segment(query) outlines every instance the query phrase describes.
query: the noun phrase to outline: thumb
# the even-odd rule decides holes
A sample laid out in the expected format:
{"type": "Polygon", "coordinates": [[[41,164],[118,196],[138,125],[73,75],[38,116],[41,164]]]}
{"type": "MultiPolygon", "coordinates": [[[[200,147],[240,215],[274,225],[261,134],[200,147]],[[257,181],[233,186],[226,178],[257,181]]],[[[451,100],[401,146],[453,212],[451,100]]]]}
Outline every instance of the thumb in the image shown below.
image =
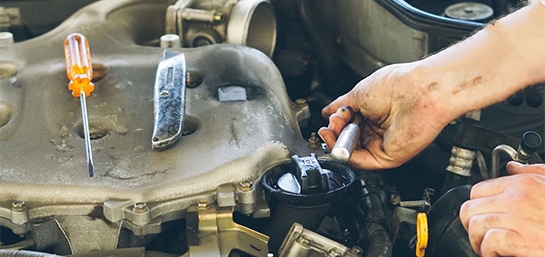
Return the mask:
{"type": "Polygon", "coordinates": [[[507,163],[507,169],[509,173],[513,175],[516,174],[525,174],[532,173],[536,174],[545,175],[545,164],[542,163],[538,164],[531,164],[531,165],[519,163],[520,162],[511,161],[507,163]]]}

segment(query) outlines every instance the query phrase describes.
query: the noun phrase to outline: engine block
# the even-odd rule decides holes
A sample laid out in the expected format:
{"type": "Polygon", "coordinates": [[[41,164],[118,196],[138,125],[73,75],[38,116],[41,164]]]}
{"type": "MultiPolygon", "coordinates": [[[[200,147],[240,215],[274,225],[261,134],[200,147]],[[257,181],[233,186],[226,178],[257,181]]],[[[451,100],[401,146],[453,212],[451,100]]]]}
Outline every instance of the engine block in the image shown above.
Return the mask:
{"type": "MultiPolygon", "coordinates": [[[[154,82],[157,66],[163,57],[163,49],[155,45],[164,28],[164,12],[170,2],[164,1],[103,1],[88,6],[73,15],[60,26],[40,37],[0,48],[0,161],[0,224],[22,234],[29,230],[28,221],[58,215],[61,227],[71,231],[73,253],[116,248],[112,243],[91,245],[85,242],[86,226],[108,229],[102,221],[73,221],[74,217],[87,217],[94,213],[110,222],[125,221],[135,234],[155,234],[159,228],[147,225],[169,219],[167,214],[186,209],[201,200],[215,200],[221,206],[236,206],[239,182],[256,182],[267,169],[287,160],[295,150],[307,147],[299,129],[298,115],[303,107],[294,105],[288,97],[280,74],[271,60],[264,54],[248,47],[223,44],[189,49],[171,49],[185,55],[190,80],[186,93],[184,136],[168,149],[161,151],[152,150],[154,82]],[[87,177],[82,124],[79,99],[72,96],[68,90],[63,50],[63,39],[72,32],[82,33],[89,39],[95,76],[95,90],[87,101],[96,177],[87,177]],[[218,90],[229,86],[244,89],[246,100],[228,101],[220,99],[218,90]],[[139,215],[137,210],[144,210],[147,214],[139,215]]],[[[115,238],[119,228],[114,228],[103,237],[115,238]]]]}

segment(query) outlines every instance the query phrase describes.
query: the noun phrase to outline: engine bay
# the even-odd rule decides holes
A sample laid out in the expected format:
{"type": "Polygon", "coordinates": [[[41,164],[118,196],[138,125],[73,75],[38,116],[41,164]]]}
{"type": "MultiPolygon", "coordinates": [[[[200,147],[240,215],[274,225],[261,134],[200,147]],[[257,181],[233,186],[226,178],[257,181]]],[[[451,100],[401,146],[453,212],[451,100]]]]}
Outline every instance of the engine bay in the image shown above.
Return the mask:
{"type": "Polygon", "coordinates": [[[394,63],[415,61],[456,43],[490,22],[525,5],[525,1],[387,0],[343,1],[279,0],[174,0],[62,1],[5,0],[0,2],[0,256],[52,256],[303,256],[392,257],[419,256],[475,256],[458,216],[459,207],[468,197],[472,183],[504,175],[504,162],[513,159],[534,163],[543,161],[544,112],[542,84],[534,85],[493,106],[467,114],[449,124],[430,146],[403,166],[390,170],[362,171],[335,161],[315,133],[328,122],[320,114],[322,108],[379,68],[394,63]],[[83,102],[68,91],[67,66],[63,44],[70,33],[79,33],[87,38],[92,66],[94,90],[83,102]]]}

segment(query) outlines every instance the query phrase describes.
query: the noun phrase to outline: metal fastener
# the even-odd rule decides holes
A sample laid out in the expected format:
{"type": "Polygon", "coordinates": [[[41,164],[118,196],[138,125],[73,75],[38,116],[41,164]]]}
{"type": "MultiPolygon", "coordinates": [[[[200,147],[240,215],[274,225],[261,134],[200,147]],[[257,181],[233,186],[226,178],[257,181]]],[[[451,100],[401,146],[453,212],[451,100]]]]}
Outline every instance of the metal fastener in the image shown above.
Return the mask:
{"type": "Polygon", "coordinates": [[[198,209],[201,210],[205,210],[209,208],[210,202],[207,200],[199,200],[198,205],[198,209]]]}
{"type": "Polygon", "coordinates": [[[138,203],[134,203],[132,211],[135,213],[144,213],[148,211],[149,211],[149,209],[146,203],[142,202],[136,202],[138,203]]]}
{"type": "Polygon", "coordinates": [[[218,13],[220,12],[216,13],[215,13],[213,17],[213,19],[215,22],[219,22],[222,21],[224,17],[223,13],[218,13]]]}
{"type": "Polygon", "coordinates": [[[321,146],[320,141],[317,136],[316,132],[312,132],[310,138],[308,139],[309,147],[312,148],[317,148],[321,146]]]}
{"type": "Polygon", "coordinates": [[[295,100],[295,103],[297,107],[302,108],[307,106],[307,102],[306,99],[303,98],[299,98],[295,100]]]}
{"type": "Polygon", "coordinates": [[[251,181],[244,181],[240,182],[240,187],[241,191],[247,192],[248,191],[252,190],[253,186],[253,182],[251,181]]]}
{"type": "Polygon", "coordinates": [[[25,210],[26,204],[24,201],[14,201],[12,204],[12,211],[15,212],[23,212],[25,210]]]}

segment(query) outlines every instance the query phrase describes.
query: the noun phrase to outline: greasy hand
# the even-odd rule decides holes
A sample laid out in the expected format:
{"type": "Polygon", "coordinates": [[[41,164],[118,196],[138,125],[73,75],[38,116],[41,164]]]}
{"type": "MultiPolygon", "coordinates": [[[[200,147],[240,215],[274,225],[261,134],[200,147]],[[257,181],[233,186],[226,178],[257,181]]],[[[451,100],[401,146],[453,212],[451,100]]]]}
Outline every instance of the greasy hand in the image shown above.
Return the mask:
{"type": "Polygon", "coordinates": [[[471,191],[471,199],[463,204],[460,211],[460,218],[469,235],[470,242],[474,250],[483,257],[509,256],[526,257],[545,256],[545,164],[524,165],[513,162],[509,162],[507,166],[508,172],[514,175],[485,181],[474,185],[471,191]]]}
{"type": "Polygon", "coordinates": [[[436,82],[424,82],[416,72],[412,72],[412,64],[395,64],[383,68],[358,83],[351,91],[337,99],[323,109],[322,114],[325,118],[329,118],[329,124],[327,128],[323,127],[317,132],[331,150],[332,149],[340,132],[350,119],[350,115],[341,115],[336,111],[343,106],[350,106],[356,113],[360,113],[365,118],[361,126],[361,142],[350,158],[349,163],[361,169],[381,169],[397,167],[413,157],[427,146],[439,133],[444,126],[454,118],[443,113],[436,99],[431,93],[439,87],[436,82]]]}

